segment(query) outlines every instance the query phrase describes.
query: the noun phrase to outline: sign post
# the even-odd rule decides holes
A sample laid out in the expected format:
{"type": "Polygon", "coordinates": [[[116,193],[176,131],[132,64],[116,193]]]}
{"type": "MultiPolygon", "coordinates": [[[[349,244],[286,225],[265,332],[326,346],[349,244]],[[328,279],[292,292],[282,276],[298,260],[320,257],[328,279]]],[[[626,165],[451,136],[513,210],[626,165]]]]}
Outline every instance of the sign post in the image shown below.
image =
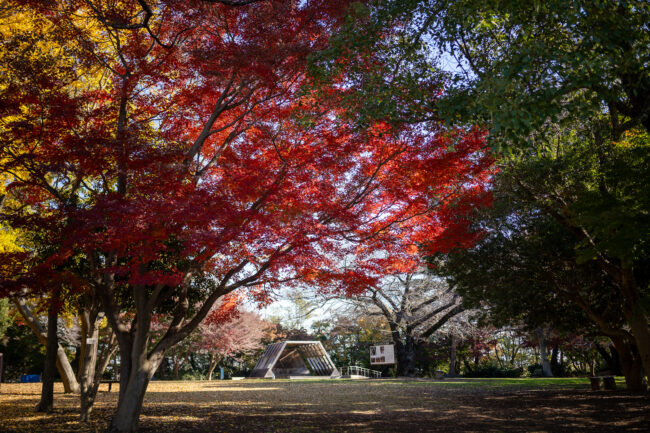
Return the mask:
{"type": "Polygon", "coordinates": [[[394,348],[394,344],[387,344],[385,345],[380,345],[370,346],[370,365],[390,365],[395,364],[394,348]]]}

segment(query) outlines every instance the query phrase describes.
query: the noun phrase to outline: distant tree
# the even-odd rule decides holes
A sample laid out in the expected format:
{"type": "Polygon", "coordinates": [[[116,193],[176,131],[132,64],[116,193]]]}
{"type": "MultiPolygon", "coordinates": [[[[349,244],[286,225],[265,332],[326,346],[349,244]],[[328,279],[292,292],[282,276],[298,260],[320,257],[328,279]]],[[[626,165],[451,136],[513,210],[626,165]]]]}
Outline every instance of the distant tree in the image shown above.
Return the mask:
{"type": "Polygon", "coordinates": [[[390,338],[390,331],[385,320],[378,316],[369,316],[362,314],[356,314],[351,310],[350,312],[342,312],[330,318],[319,321],[313,323],[311,328],[316,339],[321,340],[332,361],[339,367],[352,366],[357,365],[368,368],[370,367],[370,357],[369,346],[390,338]]]}
{"type": "Polygon", "coordinates": [[[266,330],[270,324],[255,313],[236,308],[228,312],[228,305],[221,303],[216,306],[196,331],[197,335],[197,346],[200,351],[209,355],[209,362],[207,376],[207,380],[212,380],[213,371],[225,357],[236,358],[255,351],[263,347],[263,340],[266,330]]]}
{"type": "Polygon", "coordinates": [[[446,325],[450,325],[453,319],[465,310],[458,295],[451,285],[447,284],[445,280],[431,273],[424,271],[416,273],[397,275],[388,278],[379,286],[369,288],[366,293],[357,296],[352,299],[356,308],[371,316],[381,316],[387,321],[397,360],[397,370],[401,375],[412,376],[416,374],[415,367],[416,346],[446,325]]]}

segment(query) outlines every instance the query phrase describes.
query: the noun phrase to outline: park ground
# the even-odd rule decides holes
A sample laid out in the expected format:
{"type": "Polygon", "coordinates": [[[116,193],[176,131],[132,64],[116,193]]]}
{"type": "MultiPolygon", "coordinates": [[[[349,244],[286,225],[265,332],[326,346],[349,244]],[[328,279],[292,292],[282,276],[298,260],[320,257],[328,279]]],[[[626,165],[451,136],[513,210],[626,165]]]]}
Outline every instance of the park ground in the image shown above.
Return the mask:
{"type": "MultiPolygon", "coordinates": [[[[371,380],[272,381],[268,380],[151,382],[146,396],[140,424],[142,432],[232,432],[306,433],[311,432],[551,432],[650,432],[650,398],[630,395],[623,391],[590,391],[587,379],[577,379],[459,379],[439,381],[423,380],[371,380]]],[[[77,422],[78,396],[63,394],[61,384],[55,384],[55,413],[47,415],[32,412],[39,398],[40,384],[2,384],[0,388],[0,432],[101,432],[106,426],[117,399],[116,385],[110,394],[104,384],[100,389],[92,423],[77,422]]]]}

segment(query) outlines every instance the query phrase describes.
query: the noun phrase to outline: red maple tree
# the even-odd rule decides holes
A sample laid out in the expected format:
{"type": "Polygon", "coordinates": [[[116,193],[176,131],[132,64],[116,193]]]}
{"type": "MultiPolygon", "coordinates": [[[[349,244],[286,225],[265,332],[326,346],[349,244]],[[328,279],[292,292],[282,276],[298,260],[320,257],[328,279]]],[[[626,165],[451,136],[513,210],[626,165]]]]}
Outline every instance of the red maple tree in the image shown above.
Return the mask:
{"type": "MultiPolygon", "coordinates": [[[[284,284],[312,284],[331,291],[359,292],[388,274],[413,270],[419,265],[419,244],[434,252],[472,243],[478,235],[468,230],[467,213],[487,203],[491,159],[484,153],[484,135],[479,131],[448,131],[440,124],[398,125],[381,122],[361,131],[351,123],[337,95],[346,91],[344,75],[338,85],[316,93],[308,91],[307,57],[324,46],[344,16],[348,0],[236,2],[224,1],[126,1],[111,9],[90,2],[68,1],[53,6],[48,2],[22,2],[42,14],[57,31],[51,33],[79,64],[102,73],[101,85],[84,87],[84,78],[69,73],[45,77],[33,70],[35,85],[15,90],[3,111],[18,107],[40,116],[5,123],[0,170],[12,176],[12,204],[3,207],[3,219],[29,237],[34,247],[31,256],[20,261],[21,276],[3,287],[40,289],[42,281],[72,285],[97,297],[119,341],[121,365],[119,403],[109,431],[134,432],[148,383],[166,352],[198,327],[220,297],[240,289],[263,303],[274,288],[284,284]],[[150,324],[156,313],[172,317],[162,337],[151,345],[150,324]]],[[[16,264],[16,256],[5,255],[3,261],[16,264]]]]}
{"type": "Polygon", "coordinates": [[[263,348],[262,341],[265,335],[265,330],[269,327],[270,323],[264,320],[256,313],[236,308],[224,318],[222,309],[223,303],[218,303],[212,310],[197,329],[199,337],[197,344],[198,350],[209,355],[208,380],[211,380],[214,369],[225,357],[233,357],[263,348]]]}

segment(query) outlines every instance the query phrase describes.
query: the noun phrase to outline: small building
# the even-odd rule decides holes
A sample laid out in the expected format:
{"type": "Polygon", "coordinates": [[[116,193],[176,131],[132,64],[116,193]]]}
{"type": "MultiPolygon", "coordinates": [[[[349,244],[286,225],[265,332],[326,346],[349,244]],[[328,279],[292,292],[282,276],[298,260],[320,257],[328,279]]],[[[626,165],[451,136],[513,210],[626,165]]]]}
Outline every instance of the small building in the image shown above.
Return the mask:
{"type": "Polygon", "coordinates": [[[282,378],[293,379],[318,378],[336,378],[342,376],[319,341],[285,341],[271,344],[267,347],[248,378],[269,378],[278,379],[282,378]]]}

